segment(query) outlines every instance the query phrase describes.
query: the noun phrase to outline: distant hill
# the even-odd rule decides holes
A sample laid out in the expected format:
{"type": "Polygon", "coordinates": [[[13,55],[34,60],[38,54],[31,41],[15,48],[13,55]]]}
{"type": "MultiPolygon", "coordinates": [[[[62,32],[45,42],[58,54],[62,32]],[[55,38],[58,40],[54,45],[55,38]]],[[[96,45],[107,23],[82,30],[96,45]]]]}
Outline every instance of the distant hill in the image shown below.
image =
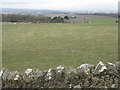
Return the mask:
{"type": "Polygon", "coordinates": [[[43,13],[55,13],[53,14],[57,13],[55,14],[60,13],[66,13],[62,11],[53,10],[41,9],[40,10],[36,9],[19,9],[7,8],[3,8],[2,11],[3,14],[34,14],[35,15],[43,13]]]}
{"type": "Polygon", "coordinates": [[[114,22],[118,17],[118,15],[114,13],[85,13],[79,12],[75,13],[71,12],[67,12],[54,10],[48,10],[44,9],[40,10],[34,9],[17,9],[3,8],[2,11],[2,15],[4,15],[3,18],[3,20],[8,21],[9,21],[8,18],[8,17],[9,15],[7,14],[11,14],[12,15],[13,14],[12,18],[15,18],[15,16],[17,17],[17,21],[23,21],[23,22],[28,21],[34,21],[34,18],[35,20],[36,21],[43,21],[48,20],[49,23],[50,19],[47,18],[51,18],[51,19],[55,17],[59,17],[59,16],[63,18],[66,16],[70,17],[68,18],[70,19],[65,22],[69,22],[72,23],[70,22],[77,23],[82,23],[86,20],[87,22],[97,20],[95,19],[101,20],[106,19],[104,20],[108,19],[112,19],[114,22]],[[16,16],[16,14],[24,15],[23,16],[20,16],[20,17],[24,17],[25,14],[26,15],[28,15],[28,17],[26,17],[27,19],[29,16],[29,14],[31,19],[32,18],[31,20],[23,20],[20,19],[18,20],[19,17],[18,18],[19,15],[16,16]],[[43,18],[44,16],[44,20],[38,19],[36,20],[35,18],[39,18],[37,17],[41,17],[43,18]],[[74,16],[77,17],[73,19],[72,17],[74,16]],[[6,15],[7,15],[8,15],[7,17],[6,15]]]}
{"type": "Polygon", "coordinates": [[[98,12],[97,13],[93,11],[90,12],[88,11],[89,12],[85,11],[87,12],[83,11],[76,12],[70,11],[72,12],[68,11],[66,11],[62,10],[64,11],[56,10],[42,9],[20,9],[16,8],[18,9],[12,8],[2,8],[2,13],[5,14],[30,14],[34,15],[45,14],[69,14],[73,13],[80,14],[86,14],[84,15],[88,14],[92,14],[95,15],[93,14],[98,15],[107,15],[108,16],[109,15],[115,17],[117,17],[117,13],[109,13],[107,12],[108,13],[98,12]]]}

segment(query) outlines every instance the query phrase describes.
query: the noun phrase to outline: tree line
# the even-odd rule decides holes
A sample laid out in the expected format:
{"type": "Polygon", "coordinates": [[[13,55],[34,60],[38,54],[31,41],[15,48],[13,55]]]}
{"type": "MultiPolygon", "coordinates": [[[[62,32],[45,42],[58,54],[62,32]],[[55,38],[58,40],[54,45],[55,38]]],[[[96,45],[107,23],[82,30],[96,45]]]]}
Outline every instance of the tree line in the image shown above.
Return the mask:
{"type": "Polygon", "coordinates": [[[31,15],[27,15],[15,14],[2,14],[2,22],[26,22],[39,23],[63,23],[68,22],[66,21],[70,18],[68,16],[60,17],[61,16],[56,16],[52,18],[50,17],[40,15],[40,16],[31,15]]]}

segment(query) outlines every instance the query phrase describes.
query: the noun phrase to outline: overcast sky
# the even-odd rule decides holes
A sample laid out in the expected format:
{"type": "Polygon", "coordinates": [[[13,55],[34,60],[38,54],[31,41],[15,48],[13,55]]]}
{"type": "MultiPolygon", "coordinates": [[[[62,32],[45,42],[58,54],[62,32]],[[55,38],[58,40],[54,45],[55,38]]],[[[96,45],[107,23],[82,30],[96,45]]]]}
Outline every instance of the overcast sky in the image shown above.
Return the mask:
{"type": "Polygon", "coordinates": [[[120,0],[0,0],[0,1],[2,4],[2,8],[20,8],[35,9],[45,9],[60,10],[65,10],[72,11],[70,10],[77,11],[85,10],[92,11],[100,11],[104,10],[109,11],[117,11],[118,7],[118,1],[120,0]]]}

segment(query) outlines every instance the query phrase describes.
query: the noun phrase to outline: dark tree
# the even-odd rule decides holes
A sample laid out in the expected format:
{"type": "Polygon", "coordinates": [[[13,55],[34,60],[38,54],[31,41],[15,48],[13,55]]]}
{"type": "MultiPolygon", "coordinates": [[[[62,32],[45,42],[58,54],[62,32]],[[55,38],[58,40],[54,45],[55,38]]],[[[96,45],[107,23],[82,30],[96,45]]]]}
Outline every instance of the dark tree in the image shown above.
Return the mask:
{"type": "Polygon", "coordinates": [[[70,18],[68,16],[64,16],[64,19],[68,20],[70,18]]]}
{"type": "Polygon", "coordinates": [[[63,23],[64,21],[64,19],[63,18],[59,16],[60,17],[53,17],[50,22],[53,23],[63,23]]]}

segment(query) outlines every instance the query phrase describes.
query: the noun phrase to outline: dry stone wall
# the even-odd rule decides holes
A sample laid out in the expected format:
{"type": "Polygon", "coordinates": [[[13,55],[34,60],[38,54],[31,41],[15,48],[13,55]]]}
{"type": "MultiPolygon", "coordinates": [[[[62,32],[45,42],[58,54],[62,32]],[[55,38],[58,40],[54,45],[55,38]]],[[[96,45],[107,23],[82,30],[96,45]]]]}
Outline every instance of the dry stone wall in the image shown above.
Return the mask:
{"type": "Polygon", "coordinates": [[[48,70],[46,70],[42,71],[37,69],[30,69],[30,68],[26,70],[24,74],[20,74],[19,72],[15,71],[10,71],[3,69],[0,72],[0,78],[2,81],[2,87],[5,88],[117,88],[118,86],[118,80],[119,76],[118,74],[119,66],[119,62],[114,63],[114,64],[109,62],[106,64],[100,61],[96,66],[89,64],[83,64],[76,68],[66,67],[61,65],[56,68],[51,68],[48,70]]]}

